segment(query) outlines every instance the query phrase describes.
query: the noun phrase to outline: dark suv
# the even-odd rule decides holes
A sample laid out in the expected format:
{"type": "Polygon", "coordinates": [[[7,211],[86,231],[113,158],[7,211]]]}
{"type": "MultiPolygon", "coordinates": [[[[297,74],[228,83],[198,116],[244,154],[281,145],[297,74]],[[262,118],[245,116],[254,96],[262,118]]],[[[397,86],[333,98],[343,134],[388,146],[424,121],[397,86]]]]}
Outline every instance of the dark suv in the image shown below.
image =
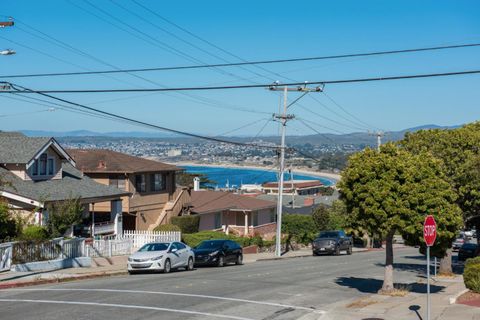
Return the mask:
{"type": "Polygon", "coordinates": [[[313,241],[312,245],[312,249],[313,255],[317,255],[325,253],[329,254],[340,255],[340,251],[346,251],[348,255],[352,254],[353,241],[351,237],[346,236],[344,230],[338,230],[336,231],[321,231],[317,238],[313,241]]]}
{"type": "Polygon", "coordinates": [[[194,248],[195,258],[195,266],[211,265],[215,265],[221,267],[228,263],[234,263],[238,265],[241,265],[243,261],[243,254],[242,249],[236,242],[229,240],[203,240],[199,245],[194,248]]]}

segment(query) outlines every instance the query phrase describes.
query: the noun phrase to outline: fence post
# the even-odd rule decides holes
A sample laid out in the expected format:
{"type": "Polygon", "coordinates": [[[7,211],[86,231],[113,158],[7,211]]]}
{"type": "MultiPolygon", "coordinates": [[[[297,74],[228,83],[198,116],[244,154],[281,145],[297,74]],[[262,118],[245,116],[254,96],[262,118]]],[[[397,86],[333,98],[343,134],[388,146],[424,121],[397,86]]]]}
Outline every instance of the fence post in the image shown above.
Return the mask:
{"type": "Polygon", "coordinates": [[[60,241],[60,257],[58,258],[63,259],[64,257],[64,240],[63,237],[60,241]]]}
{"type": "Polygon", "coordinates": [[[111,240],[107,240],[108,242],[108,249],[109,251],[108,250],[109,257],[112,257],[112,242],[111,240]]]}

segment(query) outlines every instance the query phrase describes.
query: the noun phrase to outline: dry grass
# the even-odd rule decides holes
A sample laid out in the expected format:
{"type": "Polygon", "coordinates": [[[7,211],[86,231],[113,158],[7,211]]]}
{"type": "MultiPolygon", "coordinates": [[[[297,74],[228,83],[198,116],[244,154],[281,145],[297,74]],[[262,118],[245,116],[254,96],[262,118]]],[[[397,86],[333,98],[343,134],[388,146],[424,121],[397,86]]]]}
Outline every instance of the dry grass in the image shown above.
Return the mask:
{"type": "Polygon", "coordinates": [[[346,308],[363,308],[376,303],[378,302],[369,298],[360,298],[347,305],[346,304],[346,308]]]}
{"type": "Polygon", "coordinates": [[[403,297],[409,294],[411,288],[407,285],[396,285],[394,289],[393,290],[385,291],[380,291],[379,294],[394,297],[403,297]]]}
{"type": "Polygon", "coordinates": [[[450,272],[448,273],[438,273],[436,276],[436,278],[451,279],[455,278],[457,276],[454,273],[450,272]]]}

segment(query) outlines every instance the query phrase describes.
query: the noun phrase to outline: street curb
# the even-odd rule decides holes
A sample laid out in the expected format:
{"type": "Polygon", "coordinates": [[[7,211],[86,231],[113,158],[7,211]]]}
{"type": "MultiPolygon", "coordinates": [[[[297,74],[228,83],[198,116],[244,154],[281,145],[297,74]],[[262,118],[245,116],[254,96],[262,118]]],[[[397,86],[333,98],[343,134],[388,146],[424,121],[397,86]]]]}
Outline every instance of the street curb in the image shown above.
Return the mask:
{"type": "Polygon", "coordinates": [[[467,289],[463,290],[459,292],[453,296],[449,298],[449,303],[451,304],[455,304],[458,298],[465,293],[469,291],[470,290],[467,289]]]}
{"type": "Polygon", "coordinates": [[[125,275],[129,274],[125,271],[117,271],[119,272],[101,273],[95,273],[78,276],[67,277],[55,279],[42,279],[38,280],[21,282],[17,282],[2,284],[0,282],[0,289],[9,289],[13,288],[40,285],[56,283],[68,282],[80,280],[85,280],[98,278],[125,275]]]}
{"type": "Polygon", "coordinates": [[[311,252],[310,254],[307,254],[295,256],[282,257],[266,258],[262,258],[255,260],[255,262],[262,261],[268,261],[279,260],[288,259],[299,258],[308,257],[312,256],[311,252]]]}

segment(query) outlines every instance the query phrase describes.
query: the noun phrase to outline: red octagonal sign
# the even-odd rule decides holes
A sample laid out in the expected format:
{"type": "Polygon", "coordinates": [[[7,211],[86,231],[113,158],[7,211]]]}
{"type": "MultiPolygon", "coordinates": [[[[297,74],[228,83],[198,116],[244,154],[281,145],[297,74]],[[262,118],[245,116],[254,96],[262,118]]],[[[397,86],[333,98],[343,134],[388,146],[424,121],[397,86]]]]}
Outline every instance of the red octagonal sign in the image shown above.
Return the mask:
{"type": "Polygon", "coordinates": [[[423,232],[425,241],[427,246],[432,246],[434,243],[437,235],[436,224],[434,217],[431,215],[429,215],[425,218],[423,232]]]}

